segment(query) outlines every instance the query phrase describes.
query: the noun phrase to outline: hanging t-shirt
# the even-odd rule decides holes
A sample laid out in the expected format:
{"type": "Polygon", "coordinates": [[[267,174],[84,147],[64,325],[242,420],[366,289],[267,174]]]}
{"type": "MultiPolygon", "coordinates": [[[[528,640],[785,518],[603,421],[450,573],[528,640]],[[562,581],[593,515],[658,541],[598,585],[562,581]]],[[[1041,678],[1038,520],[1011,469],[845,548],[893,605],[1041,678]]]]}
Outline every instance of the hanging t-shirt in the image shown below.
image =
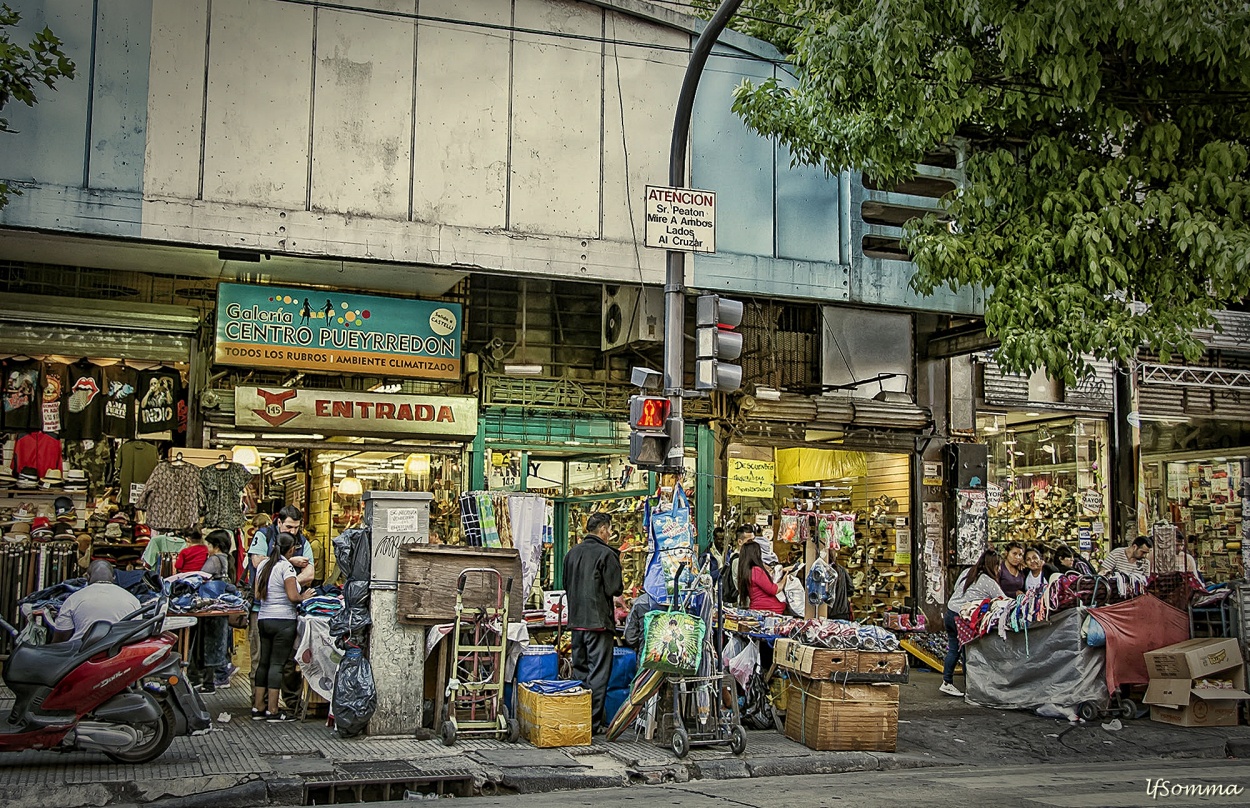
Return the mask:
{"type": "Polygon", "coordinates": [[[234,530],[243,526],[242,491],[253,476],[242,464],[232,462],[223,467],[217,464],[203,468],[200,472],[201,486],[205,501],[204,525],[234,530]]]}
{"type": "Polygon", "coordinates": [[[110,437],[128,439],[135,437],[135,411],[138,376],[136,371],[123,365],[115,365],[104,369],[104,392],[103,433],[110,437]]]}
{"type": "Polygon", "coordinates": [[[161,368],[139,373],[138,398],[138,419],[137,434],[141,436],[165,433],[173,433],[177,425],[177,402],[180,396],[180,376],[176,370],[161,368]]]}
{"type": "Polygon", "coordinates": [[[42,417],[39,405],[40,375],[40,364],[35,361],[10,361],[5,364],[4,371],[3,408],[3,428],[7,431],[39,431],[42,426],[42,417]]]}
{"type": "Polygon", "coordinates": [[[64,398],[62,439],[67,440],[96,440],[102,437],[102,419],[105,397],[102,368],[86,362],[78,362],[68,367],[68,388],[64,398]]]}
{"type": "Polygon", "coordinates": [[[42,419],[42,431],[59,436],[63,429],[62,411],[68,385],[68,365],[59,363],[44,362],[40,397],[40,408],[42,419]]]}
{"type": "Polygon", "coordinates": [[[144,485],[159,461],[159,454],[156,446],[145,441],[136,440],[124,443],[118,453],[119,457],[118,463],[120,468],[119,493],[119,504],[126,505],[132,501],[131,490],[134,485],[144,485]]]}

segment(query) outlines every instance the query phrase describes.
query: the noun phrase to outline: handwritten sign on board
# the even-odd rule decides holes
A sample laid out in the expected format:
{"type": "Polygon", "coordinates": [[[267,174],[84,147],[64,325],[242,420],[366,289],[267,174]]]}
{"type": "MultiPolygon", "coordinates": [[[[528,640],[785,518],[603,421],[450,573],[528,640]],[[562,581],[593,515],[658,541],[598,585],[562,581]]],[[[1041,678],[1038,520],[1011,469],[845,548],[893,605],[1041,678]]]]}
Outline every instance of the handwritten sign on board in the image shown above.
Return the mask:
{"type": "Polygon", "coordinates": [[[771,461],[761,461],[736,458],[729,458],[727,493],[732,496],[771,498],[774,494],[775,464],[771,461]]]}

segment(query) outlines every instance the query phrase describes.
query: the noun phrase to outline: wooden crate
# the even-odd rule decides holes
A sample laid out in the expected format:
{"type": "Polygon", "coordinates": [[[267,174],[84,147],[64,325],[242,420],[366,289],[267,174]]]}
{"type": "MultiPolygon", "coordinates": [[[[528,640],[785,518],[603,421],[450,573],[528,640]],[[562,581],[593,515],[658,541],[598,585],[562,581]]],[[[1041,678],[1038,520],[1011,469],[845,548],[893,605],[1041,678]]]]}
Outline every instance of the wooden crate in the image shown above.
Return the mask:
{"type": "Polygon", "coordinates": [[[780,639],[775,642],[774,660],[777,666],[793,671],[813,679],[822,679],[835,678],[839,674],[856,672],[858,668],[858,652],[854,650],[833,650],[803,645],[795,640],[780,639]]]}
{"type": "Polygon", "coordinates": [[[885,652],[870,652],[861,650],[858,654],[858,673],[887,674],[902,674],[906,667],[907,655],[905,651],[885,652]]]}
{"type": "MultiPolygon", "coordinates": [[[[459,575],[466,568],[487,567],[499,570],[505,582],[510,576],[513,580],[509,608],[509,621],[521,621],[524,596],[518,550],[443,545],[409,544],[402,547],[398,560],[397,619],[403,624],[434,624],[452,622],[455,618],[456,588],[459,575]]],[[[466,606],[493,606],[495,601],[494,586],[487,589],[482,574],[471,574],[466,584],[464,602],[466,606]]]]}
{"type": "Polygon", "coordinates": [[[897,744],[898,710],[898,685],[842,684],[826,681],[817,681],[794,677],[789,690],[785,728],[787,737],[820,751],[895,751],[897,744]]]}

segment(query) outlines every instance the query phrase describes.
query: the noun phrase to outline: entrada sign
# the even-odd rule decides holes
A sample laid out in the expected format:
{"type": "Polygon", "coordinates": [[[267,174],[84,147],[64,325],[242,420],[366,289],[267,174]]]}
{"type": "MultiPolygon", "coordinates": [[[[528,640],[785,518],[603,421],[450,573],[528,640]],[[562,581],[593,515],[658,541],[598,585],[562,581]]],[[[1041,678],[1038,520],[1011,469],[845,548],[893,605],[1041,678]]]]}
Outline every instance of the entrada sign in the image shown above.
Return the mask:
{"type": "Polygon", "coordinates": [[[477,399],[466,396],[426,396],[392,395],[299,389],[244,387],[235,390],[235,423],[237,427],[324,432],[335,434],[374,433],[393,433],[456,437],[473,437],[477,431],[477,399]]]}
{"type": "Polygon", "coordinates": [[[457,379],[461,371],[461,305],[304,289],[224,283],[218,285],[215,362],[221,364],[422,379],[457,379]]]}

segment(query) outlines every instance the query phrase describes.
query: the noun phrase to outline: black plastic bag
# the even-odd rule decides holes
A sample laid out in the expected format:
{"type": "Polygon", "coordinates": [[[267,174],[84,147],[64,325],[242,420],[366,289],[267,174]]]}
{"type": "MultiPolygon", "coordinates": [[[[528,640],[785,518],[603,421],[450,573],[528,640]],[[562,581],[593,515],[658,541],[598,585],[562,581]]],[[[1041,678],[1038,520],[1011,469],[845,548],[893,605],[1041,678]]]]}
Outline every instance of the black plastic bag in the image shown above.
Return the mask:
{"type": "Polygon", "coordinates": [[[338,666],[332,696],[331,712],[333,716],[336,730],[343,737],[350,737],[363,733],[377,706],[377,693],[370,663],[359,647],[350,647],[338,666]]]}
{"type": "Polygon", "coordinates": [[[346,647],[346,641],[354,636],[358,637],[371,626],[370,606],[371,544],[369,531],[364,528],[353,528],[345,531],[332,541],[340,573],[344,580],[343,587],[344,608],[330,617],[329,632],[341,647],[346,647]]]}

